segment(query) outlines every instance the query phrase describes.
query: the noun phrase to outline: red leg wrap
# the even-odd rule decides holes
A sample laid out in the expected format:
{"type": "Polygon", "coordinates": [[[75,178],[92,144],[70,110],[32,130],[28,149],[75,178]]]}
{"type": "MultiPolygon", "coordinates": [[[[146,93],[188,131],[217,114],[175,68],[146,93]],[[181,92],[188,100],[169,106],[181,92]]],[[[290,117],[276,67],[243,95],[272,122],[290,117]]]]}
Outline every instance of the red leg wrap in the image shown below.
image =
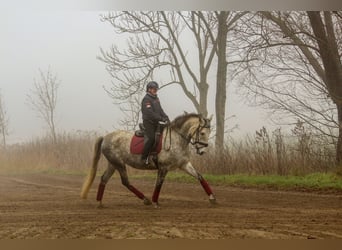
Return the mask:
{"type": "Polygon", "coordinates": [[[105,189],[105,184],[101,183],[100,182],[98,189],[97,195],[97,199],[95,200],[99,201],[102,201],[103,194],[105,189]]]}
{"type": "Polygon", "coordinates": [[[161,183],[157,185],[156,185],[152,198],[152,202],[153,202],[157,203],[159,198],[159,196],[161,189],[162,183],[161,183]]]}
{"type": "Polygon", "coordinates": [[[146,197],[141,192],[131,185],[128,187],[130,191],[134,193],[138,198],[143,199],[146,197]]]}
{"type": "Polygon", "coordinates": [[[207,195],[209,195],[213,193],[208,183],[203,179],[201,180],[200,181],[200,182],[205,191],[206,191],[207,195]]]}
{"type": "Polygon", "coordinates": [[[157,203],[159,198],[160,190],[161,189],[158,190],[156,189],[153,194],[152,198],[152,202],[153,202],[157,203]]]}

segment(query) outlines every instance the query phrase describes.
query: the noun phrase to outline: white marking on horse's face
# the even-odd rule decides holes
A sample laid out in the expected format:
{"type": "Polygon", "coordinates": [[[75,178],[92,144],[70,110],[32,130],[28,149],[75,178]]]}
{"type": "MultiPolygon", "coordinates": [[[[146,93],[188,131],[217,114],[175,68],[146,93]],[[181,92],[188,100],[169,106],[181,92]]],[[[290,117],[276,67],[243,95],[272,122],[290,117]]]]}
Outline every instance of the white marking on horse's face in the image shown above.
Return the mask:
{"type": "Polygon", "coordinates": [[[205,142],[208,143],[209,139],[210,132],[210,128],[202,128],[199,132],[199,138],[201,142],[205,142]]]}

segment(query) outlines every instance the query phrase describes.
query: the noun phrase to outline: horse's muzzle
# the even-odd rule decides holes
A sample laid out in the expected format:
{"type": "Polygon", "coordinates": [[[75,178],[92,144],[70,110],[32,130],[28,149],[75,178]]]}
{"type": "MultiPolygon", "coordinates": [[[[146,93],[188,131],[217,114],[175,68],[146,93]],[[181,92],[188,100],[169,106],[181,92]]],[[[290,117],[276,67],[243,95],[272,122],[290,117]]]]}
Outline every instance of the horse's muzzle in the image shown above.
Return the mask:
{"type": "Polygon", "coordinates": [[[195,148],[196,146],[196,150],[197,154],[202,155],[205,153],[205,148],[208,147],[208,143],[201,142],[197,142],[195,148]]]}

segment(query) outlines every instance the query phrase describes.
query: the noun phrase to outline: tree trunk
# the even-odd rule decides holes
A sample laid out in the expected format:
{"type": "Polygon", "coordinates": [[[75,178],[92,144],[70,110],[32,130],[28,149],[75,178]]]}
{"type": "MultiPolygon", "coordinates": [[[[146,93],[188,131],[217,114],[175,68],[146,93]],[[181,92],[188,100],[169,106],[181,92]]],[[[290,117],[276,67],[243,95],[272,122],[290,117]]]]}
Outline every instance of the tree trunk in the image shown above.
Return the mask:
{"type": "Polygon", "coordinates": [[[342,105],[340,104],[335,106],[337,106],[338,117],[339,131],[337,143],[336,150],[336,161],[337,165],[341,165],[342,161],[342,105]]]}
{"type": "Polygon", "coordinates": [[[52,137],[53,144],[57,144],[57,138],[55,124],[55,120],[54,109],[52,106],[50,109],[50,114],[49,121],[51,137],[52,137]]]}
{"type": "Polygon", "coordinates": [[[209,87],[208,84],[203,83],[201,84],[200,85],[200,89],[199,87],[200,93],[199,104],[199,108],[198,112],[204,116],[205,117],[207,117],[208,113],[207,105],[208,91],[209,87]]]}
{"type": "Polygon", "coordinates": [[[224,140],[225,116],[226,94],[227,65],[226,56],[226,48],[228,28],[227,23],[228,12],[224,11],[221,11],[218,16],[218,23],[217,46],[217,52],[218,60],[217,73],[216,96],[215,100],[216,116],[216,132],[215,143],[216,149],[219,153],[223,150],[224,140]]]}
{"type": "Polygon", "coordinates": [[[6,149],[6,132],[3,128],[2,130],[3,144],[4,149],[6,149]]]}
{"type": "Polygon", "coordinates": [[[337,109],[339,130],[338,139],[336,147],[336,162],[339,166],[342,162],[342,66],[338,52],[338,47],[331,18],[331,12],[324,12],[324,17],[325,23],[323,22],[322,17],[320,12],[316,11],[308,11],[307,13],[314,33],[317,39],[317,42],[319,46],[319,52],[321,56],[325,72],[325,79],[323,79],[328,91],[330,96],[336,105],[337,109]]]}

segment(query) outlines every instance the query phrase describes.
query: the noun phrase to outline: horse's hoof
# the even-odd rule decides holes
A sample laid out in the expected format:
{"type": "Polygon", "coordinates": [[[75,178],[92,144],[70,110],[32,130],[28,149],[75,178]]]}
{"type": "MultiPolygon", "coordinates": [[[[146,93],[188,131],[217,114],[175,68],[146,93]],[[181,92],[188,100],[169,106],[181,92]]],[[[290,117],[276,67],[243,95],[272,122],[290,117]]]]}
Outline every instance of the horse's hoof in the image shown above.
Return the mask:
{"type": "Polygon", "coordinates": [[[98,209],[102,209],[106,207],[101,203],[97,206],[98,209]]]}
{"type": "Polygon", "coordinates": [[[152,203],[149,199],[145,198],[144,199],[143,203],[144,201],[144,205],[151,205],[152,203]]]}
{"type": "Polygon", "coordinates": [[[209,198],[209,202],[214,205],[218,203],[217,202],[215,197],[212,193],[209,198]]]}
{"type": "Polygon", "coordinates": [[[217,203],[216,199],[209,199],[210,203],[210,204],[214,205],[218,204],[217,203]]]}
{"type": "Polygon", "coordinates": [[[160,203],[154,203],[154,208],[156,209],[160,209],[161,208],[159,204],[160,203]]]}

